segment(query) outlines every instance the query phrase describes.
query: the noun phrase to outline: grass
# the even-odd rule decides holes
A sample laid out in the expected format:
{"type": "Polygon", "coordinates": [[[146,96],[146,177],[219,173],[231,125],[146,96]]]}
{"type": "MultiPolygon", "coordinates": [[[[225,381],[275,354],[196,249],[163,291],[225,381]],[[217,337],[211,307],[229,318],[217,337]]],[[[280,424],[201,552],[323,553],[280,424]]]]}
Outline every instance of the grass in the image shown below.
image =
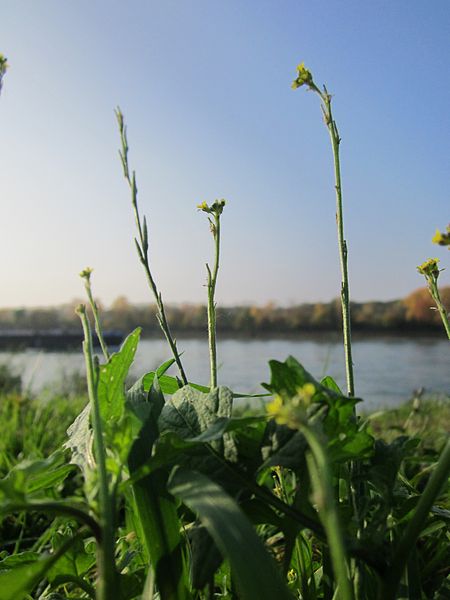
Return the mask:
{"type": "Polygon", "coordinates": [[[400,435],[405,435],[419,438],[423,444],[436,450],[441,450],[450,430],[450,397],[443,395],[439,396],[431,395],[423,398],[417,397],[394,409],[387,410],[369,415],[370,422],[374,435],[390,442],[400,435]]]}
{"type": "Polygon", "coordinates": [[[8,376],[1,406],[2,474],[0,481],[0,532],[4,541],[0,556],[0,587],[2,600],[38,599],[155,600],[293,600],[377,600],[443,598],[450,594],[448,571],[450,442],[443,431],[449,420],[447,403],[432,404],[416,398],[410,406],[365,418],[356,417],[352,365],[346,243],[343,234],[342,195],[339,162],[339,135],[331,110],[331,94],[316,87],[310,72],[301,64],[295,86],[306,85],[320,96],[333,148],[338,216],[338,244],[341,261],[343,334],[348,389],[344,393],[330,376],[317,381],[294,357],[269,363],[268,404],[258,413],[237,415],[233,410],[234,391],[216,384],[215,291],[219,266],[221,200],[199,207],[208,214],[215,243],[214,268],[207,267],[208,323],[211,380],[209,386],[189,383],[167,317],[163,300],[150,267],[147,223],[138,210],[136,177],[129,167],[127,134],[123,116],[118,110],[122,165],[137,226],[136,250],[157,305],[157,317],[172,356],[155,371],[145,373],[129,386],[128,376],[140,339],[140,328],[130,333],[117,353],[111,354],[102,336],[101,317],[93,297],[90,268],[81,272],[103,355],[102,363],[93,353],[89,310],[83,304],[76,309],[83,327],[87,393],[76,403],[63,397],[42,405],[21,394],[18,380],[8,376]],[[179,378],[166,375],[172,364],[178,365],[179,378]]]}

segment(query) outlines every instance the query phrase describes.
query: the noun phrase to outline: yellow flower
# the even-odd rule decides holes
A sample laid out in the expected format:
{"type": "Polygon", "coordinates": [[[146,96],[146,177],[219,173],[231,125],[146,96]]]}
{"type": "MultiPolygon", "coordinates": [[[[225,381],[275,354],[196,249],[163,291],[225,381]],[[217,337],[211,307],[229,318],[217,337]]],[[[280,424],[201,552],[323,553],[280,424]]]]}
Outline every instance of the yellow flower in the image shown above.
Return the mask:
{"type": "Polygon", "coordinates": [[[438,258],[430,258],[421,265],[417,267],[418,272],[422,274],[426,277],[431,277],[437,279],[440,271],[438,266],[439,260],[438,258]]]}
{"type": "Polygon", "coordinates": [[[277,394],[272,401],[266,405],[266,410],[269,415],[273,417],[276,417],[280,412],[283,406],[283,402],[281,397],[277,394]]]}
{"type": "Polygon", "coordinates": [[[309,86],[313,85],[313,78],[311,73],[305,66],[303,61],[297,67],[297,76],[291,86],[294,90],[304,85],[308,85],[309,86]]]}
{"type": "Polygon", "coordinates": [[[93,269],[89,267],[87,267],[79,273],[80,276],[88,281],[90,280],[91,273],[93,272],[93,269]]]}
{"type": "Polygon", "coordinates": [[[450,250],[450,225],[448,225],[447,228],[447,233],[442,233],[438,230],[436,230],[436,232],[433,238],[432,237],[432,242],[443,246],[448,246],[450,250]]]}
{"type": "Polygon", "coordinates": [[[206,201],[205,201],[200,204],[197,205],[197,207],[198,209],[206,212],[210,212],[210,209],[206,201]]]}

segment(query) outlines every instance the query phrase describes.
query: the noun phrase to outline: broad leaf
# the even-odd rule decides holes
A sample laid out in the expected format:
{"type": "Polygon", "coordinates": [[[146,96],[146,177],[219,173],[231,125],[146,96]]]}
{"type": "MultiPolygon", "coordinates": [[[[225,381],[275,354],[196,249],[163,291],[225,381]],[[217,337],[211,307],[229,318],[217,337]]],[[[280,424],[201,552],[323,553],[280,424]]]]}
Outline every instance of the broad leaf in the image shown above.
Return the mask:
{"type": "MultiPolygon", "coordinates": [[[[80,577],[86,573],[91,568],[95,565],[96,559],[95,554],[87,552],[84,544],[81,539],[77,539],[69,549],[64,553],[56,564],[52,566],[47,575],[50,582],[54,582],[56,578],[67,577],[67,576],[80,577]]],[[[73,535],[56,532],[52,539],[52,544],[54,553],[65,544],[73,535]]]]}
{"type": "Polygon", "coordinates": [[[122,415],[124,410],[125,396],[125,381],[134,358],[142,329],[138,328],[128,336],[124,342],[119,352],[112,355],[106,364],[100,366],[100,372],[98,386],[98,397],[101,415],[105,421],[113,420],[117,421],[122,415]]]}
{"type": "MultiPolygon", "coordinates": [[[[233,398],[232,391],[225,387],[218,387],[208,393],[203,393],[187,385],[179,390],[172,396],[164,407],[159,418],[159,427],[161,432],[170,431],[177,433],[179,437],[187,439],[199,436],[215,423],[219,417],[231,417],[233,398]]],[[[223,439],[211,443],[215,450],[225,453],[225,457],[230,459],[236,456],[236,450],[232,439],[225,435],[223,439]]]]}
{"type": "Polygon", "coordinates": [[[93,433],[90,424],[90,417],[91,407],[88,403],[67,430],[68,439],[63,446],[71,451],[72,455],[72,463],[77,465],[81,470],[86,480],[88,480],[92,471],[96,465],[93,450],[93,433]]]}
{"type": "Polygon", "coordinates": [[[19,565],[7,570],[0,571],[0,591],[2,600],[23,600],[27,595],[31,593],[38,583],[43,580],[48,572],[70,548],[72,544],[76,542],[78,538],[71,538],[64,543],[54,554],[45,556],[37,560],[19,565]]]}
{"type": "Polygon", "coordinates": [[[47,490],[52,490],[63,482],[74,467],[65,463],[64,453],[60,451],[53,453],[48,459],[30,460],[25,460],[15,465],[5,478],[0,480],[0,505],[11,502],[24,502],[26,497],[35,498],[40,496],[47,490]]]}
{"type": "Polygon", "coordinates": [[[240,597],[244,600],[293,600],[282,580],[279,572],[253,528],[234,500],[218,485],[200,473],[179,468],[173,472],[169,484],[169,492],[181,499],[188,508],[197,513],[200,520],[209,533],[222,554],[230,563],[233,576],[240,593],[240,597]]]}
{"type": "MultiPolygon", "coordinates": [[[[168,474],[166,470],[159,468],[132,484],[133,494],[132,506],[137,512],[138,533],[155,573],[155,580],[163,598],[182,600],[189,598],[189,581],[180,523],[177,513],[177,507],[173,497],[168,494],[166,486],[168,474]]],[[[131,478],[151,458],[153,445],[159,436],[158,417],[165,401],[156,377],[149,392],[145,392],[142,380],[137,383],[128,394],[128,406],[140,424],[140,429],[128,455],[128,465],[131,478]]]]}

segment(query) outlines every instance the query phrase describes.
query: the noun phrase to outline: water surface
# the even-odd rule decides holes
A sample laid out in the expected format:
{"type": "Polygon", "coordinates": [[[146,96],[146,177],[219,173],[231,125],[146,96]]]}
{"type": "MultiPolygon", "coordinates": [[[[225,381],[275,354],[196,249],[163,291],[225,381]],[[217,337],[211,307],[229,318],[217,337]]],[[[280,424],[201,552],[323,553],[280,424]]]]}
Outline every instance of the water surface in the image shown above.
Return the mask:
{"type": "MultiPolygon", "coordinates": [[[[422,387],[431,392],[450,393],[450,345],[446,339],[430,338],[372,337],[364,340],[356,339],[353,344],[356,394],[364,399],[364,405],[369,410],[397,405],[410,398],[414,391],[422,387]]],[[[259,383],[270,380],[268,361],[274,359],[283,361],[290,355],[295,357],[318,379],[328,373],[345,389],[345,374],[342,344],[334,336],[329,338],[311,339],[278,339],[266,340],[226,339],[218,342],[219,382],[243,393],[258,393],[264,391],[259,383]]],[[[22,371],[24,386],[35,392],[51,387],[58,381],[74,372],[83,370],[83,357],[81,352],[45,352],[31,349],[20,353],[0,353],[0,363],[5,362],[22,371]]],[[[208,385],[209,375],[208,346],[206,340],[192,339],[180,339],[178,344],[189,380],[208,385]]],[[[141,341],[132,371],[136,377],[155,368],[170,357],[165,341],[145,339],[141,341]]]]}

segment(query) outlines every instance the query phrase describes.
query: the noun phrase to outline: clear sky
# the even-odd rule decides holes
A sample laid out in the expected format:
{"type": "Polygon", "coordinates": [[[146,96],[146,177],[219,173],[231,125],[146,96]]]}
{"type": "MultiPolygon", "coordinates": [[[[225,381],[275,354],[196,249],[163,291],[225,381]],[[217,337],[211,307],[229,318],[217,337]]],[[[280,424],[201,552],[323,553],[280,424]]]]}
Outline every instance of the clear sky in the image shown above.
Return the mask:
{"type": "MultiPolygon", "coordinates": [[[[317,97],[303,89],[294,91],[289,88],[301,60],[334,95],[334,114],[340,130],[346,234],[349,250],[350,290],[354,300],[401,298],[423,284],[415,266],[433,255],[449,266],[450,253],[430,243],[436,227],[444,229],[450,219],[450,110],[450,0],[176,0],[76,0],[3,0],[0,21],[0,50],[11,63],[0,99],[0,306],[60,304],[84,295],[78,272],[86,266],[94,267],[94,293],[107,304],[122,293],[136,303],[151,299],[133,246],[134,223],[117,153],[119,139],[112,109],[120,104],[128,123],[131,162],[137,170],[140,207],[150,223],[151,264],[166,302],[196,302],[205,300],[205,262],[212,259],[212,240],[204,214],[196,210],[197,203],[224,197],[228,202],[223,217],[223,259],[216,299],[223,304],[274,301],[281,304],[332,299],[339,294],[340,279],[336,240],[332,156],[317,97]]],[[[450,282],[449,268],[442,275],[443,285],[450,282]]]]}

